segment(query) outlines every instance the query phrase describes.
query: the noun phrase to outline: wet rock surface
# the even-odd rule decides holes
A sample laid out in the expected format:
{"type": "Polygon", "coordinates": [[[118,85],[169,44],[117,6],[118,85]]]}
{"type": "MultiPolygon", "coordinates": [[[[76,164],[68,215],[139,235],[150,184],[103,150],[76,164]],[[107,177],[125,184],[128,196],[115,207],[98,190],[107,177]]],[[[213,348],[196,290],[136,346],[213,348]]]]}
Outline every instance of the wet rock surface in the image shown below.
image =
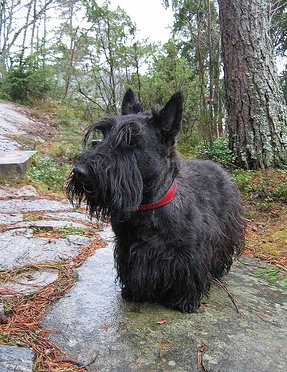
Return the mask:
{"type": "Polygon", "coordinates": [[[245,258],[235,264],[231,272],[226,278],[226,285],[235,300],[240,312],[239,314],[226,291],[216,286],[211,289],[210,297],[196,314],[184,314],[152,304],[129,303],[121,299],[120,289],[115,283],[115,272],[113,266],[113,254],[111,246],[99,250],[78,269],[78,281],[65,297],[59,300],[47,314],[43,322],[44,327],[51,328],[60,331],[51,336],[52,340],[58,344],[73,357],[80,361],[92,371],[195,371],[198,366],[198,351],[204,344],[203,365],[210,371],[272,371],[276,365],[276,371],[285,371],[287,358],[287,328],[286,323],[287,307],[286,294],[276,287],[269,287],[255,276],[255,261],[245,258]]]}
{"type": "Polygon", "coordinates": [[[10,200],[0,200],[0,211],[7,213],[14,213],[15,211],[23,213],[34,212],[53,212],[67,210],[72,210],[72,207],[66,201],[62,202],[54,200],[41,199],[33,200],[25,200],[14,199],[10,200]]]}
{"type": "Polygon", "coordinates": [[[31,372],[33,369],[33,364],[34,354],[32,350],[26,347],[12,346],[8,346],[2,345],[0,348],[0,372],[31,372]]]}
{"type": "Polygon", "coordinates": [[[67,238],[52,239],[48,238],[38,238],[33,236],[31,231],[26,230],[17,229],[0,234],[1,243],[0,266],[2,269],[6,269],[16,267],[20,267],[26,265],[48,261],[65,261],[70,259],[77,254],[79,245],[71,243],[67,238]]]}
{"type": "MultiPolygon", "coordinates": [[[[120,290],[115,281],[115,272],[113,260],[113,234],[110,226],[103,225],[100,237],[107,243],[107,247],[98,250],[76,270],[77,280],[71,289],[50,308],[43,320],[42,327],[57,331],[49,336],[50,340],[91,371],[192,371],[205,369],[209,371],[253,371],[257,372],[266,371],[285,371],[287,358],[287,327],[286,323],[287,309],[286,293],[275,286],[270,286],[256,277],[257,261],[242,257],[233,267],[231,272],[225,279],[227,289],[234,299],[239,309],[239,314],[225,290],[217,286],[212,287],[209,299],[205,299],[198,314],[185,314],[154,304],[125,302],[121,297],[120,290]]],[[[54,229],[68,226],[85,229],[92,224],[84,213],[69,211],[69,205],[65,202],[39,199],[34,195],[29,199],[15,198],[15,189],[10,200],[8,194],[0,203],[17,202],[17,211],[22,213],[12,213],[12,208],[0,213],[0,222],[7,220],[0,235],[1,241],[0,264],[1,269],[20,268],[30,264],[52,261],[69,262],[78,254],[80,248],[89,244],[91,239],[80,235],[68,235],[64,238],[47,238],[35,236],[33,228],[54,229]],[[32,213],[36,220],[31,222],[24,219],[32,213]]],[[[57,279],[57,272],[53,270],[31,270],[0,285],[3,299],[16,294],[28,294],[37,291],[57,279]]],[[[33,354],[28,348],[9,347],[7,354],[5,345],[0,347],[0,372],[13,371],[23,358],[23,370],[32,371],[33,354]]]]}

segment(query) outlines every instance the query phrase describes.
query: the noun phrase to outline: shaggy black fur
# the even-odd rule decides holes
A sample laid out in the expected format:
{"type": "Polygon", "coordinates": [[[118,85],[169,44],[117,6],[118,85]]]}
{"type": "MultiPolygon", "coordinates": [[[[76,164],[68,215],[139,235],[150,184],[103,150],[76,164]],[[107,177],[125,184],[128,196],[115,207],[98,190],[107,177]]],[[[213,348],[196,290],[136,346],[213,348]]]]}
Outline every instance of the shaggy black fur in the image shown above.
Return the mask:
{"type": "Polygon", "coordinates": [[[106,220],[110,216],[116,239],[115,258],[118,277],[122,287],[122,294],[125,299],[137,301],[152,301],[186,312],[193,312],[199,307],[202,296],[207,294],[213,278],[219,278],[229,271],[234,254],[239,255],[243,249],[245,223],[242,213],[237,190],[225,170],[213,162],[200,160],[183,161],[176,154],[176,137],[180,128],[183,100],[182,93],[175,93],[163,108],[145,112],[132,90],[128,90],[123,100],[121,116],[115,116],[104,119],[89,128],[85,138],[87,149],[76,161],[67,188],[68,197],[72,202],[84,200],[88,206],[90,214],[106,220]],[[139,205],[158,201],[168,190],[176,178],[177,188],[175,196],[171,203],[152,210],[144,211],[137,211],[139,205]],[[88,145],[89,138],[97,132],[102,133],[103,139],[88,145]]]}

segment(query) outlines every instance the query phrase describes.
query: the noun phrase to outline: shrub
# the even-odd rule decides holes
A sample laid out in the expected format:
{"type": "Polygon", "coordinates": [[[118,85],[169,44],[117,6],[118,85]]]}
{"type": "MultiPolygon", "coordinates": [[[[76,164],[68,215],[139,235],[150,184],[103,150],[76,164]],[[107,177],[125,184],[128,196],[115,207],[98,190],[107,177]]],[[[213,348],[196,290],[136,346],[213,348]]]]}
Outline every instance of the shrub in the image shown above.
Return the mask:
{"type": "Polygon", "coordinates": [[[205,143],[202,143],[196,147],[195,151],[196,157],[204,159],[207,159],[212,160],[219,163],[226,168],[230,168],[233,164],[235,159],[234,156],[228,146],[228,141],[224,138],[220,138],[214,141],[213,147],[211,147],[205,143]]]}
{"type": "Polygon", "coordinates": [[[241,192],[246,192],[249,190],[250,186],[250,181],[252,177],[252,171],[241,170],[241,169],[239,170],[234,170],[232,173],[232,177],[241,192]]]}
{"type": "Polygon", "coordinates": [[[27,175],[28,178],[34,183],[39,186],[45,187],[51,190],[56,192],[63,191],[63,187],[66,181],[66,179],[69,169],[70,168],[68,164],[60,164],[52,159],[51,157],[47,156],[42,158],[38,156],[34,158],[32,166],[27,175]]]}
{"type": "Polygon", "coordinates": [[[5,99],[9,99],[16,102],[27,104],[35,100],[41,100],[45,98],[47,94],[52,88],[52,83],[48,76],[49,74],[49,67],[39,67],[33,60],[31,56],[21,61],[16,60],[12,66],[8,70],[1,82],[1,98],[5,99]]]}

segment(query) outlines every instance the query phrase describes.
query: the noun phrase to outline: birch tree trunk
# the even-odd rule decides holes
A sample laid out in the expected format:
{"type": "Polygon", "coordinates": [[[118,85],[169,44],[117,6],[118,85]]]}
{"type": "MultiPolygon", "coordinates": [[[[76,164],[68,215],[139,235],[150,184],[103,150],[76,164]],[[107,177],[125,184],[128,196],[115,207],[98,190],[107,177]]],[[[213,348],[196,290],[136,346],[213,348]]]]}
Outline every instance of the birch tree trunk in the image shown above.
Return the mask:
{"type": "Polygon", "coordinates": [[[278,78],[275,68],[269,31],[270,25],[268,0],[219,0],[220,17],[226,98],[228,116],[226,124],[229,137],[229,145],[235,156],[237,165],[249,169],[256,169],[270,167],[280,167],[286,164],[287,144],[287,133],[286,106],[280,90],[278,78]]]}

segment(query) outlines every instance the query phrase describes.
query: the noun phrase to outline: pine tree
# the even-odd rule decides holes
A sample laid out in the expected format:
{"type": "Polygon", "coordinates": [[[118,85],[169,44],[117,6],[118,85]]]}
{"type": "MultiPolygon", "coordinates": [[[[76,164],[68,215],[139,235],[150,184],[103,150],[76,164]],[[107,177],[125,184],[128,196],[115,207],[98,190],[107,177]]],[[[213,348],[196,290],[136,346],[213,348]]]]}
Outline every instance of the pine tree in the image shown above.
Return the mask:
{"type": "Polygon", "coordinates": [[[228,117],[226,122],[230,149],[234,152],[237,165],[249,169],[255,169],[271,167],[280,167],[286,164],[287,146],[287,130],[286,107],[284,99],[280,89],[278,77],[274,64],[272,46],[270,36],[270,15],[269,0],[219,0],[220,19],[225,80],[225,86],[228,117]]]}

